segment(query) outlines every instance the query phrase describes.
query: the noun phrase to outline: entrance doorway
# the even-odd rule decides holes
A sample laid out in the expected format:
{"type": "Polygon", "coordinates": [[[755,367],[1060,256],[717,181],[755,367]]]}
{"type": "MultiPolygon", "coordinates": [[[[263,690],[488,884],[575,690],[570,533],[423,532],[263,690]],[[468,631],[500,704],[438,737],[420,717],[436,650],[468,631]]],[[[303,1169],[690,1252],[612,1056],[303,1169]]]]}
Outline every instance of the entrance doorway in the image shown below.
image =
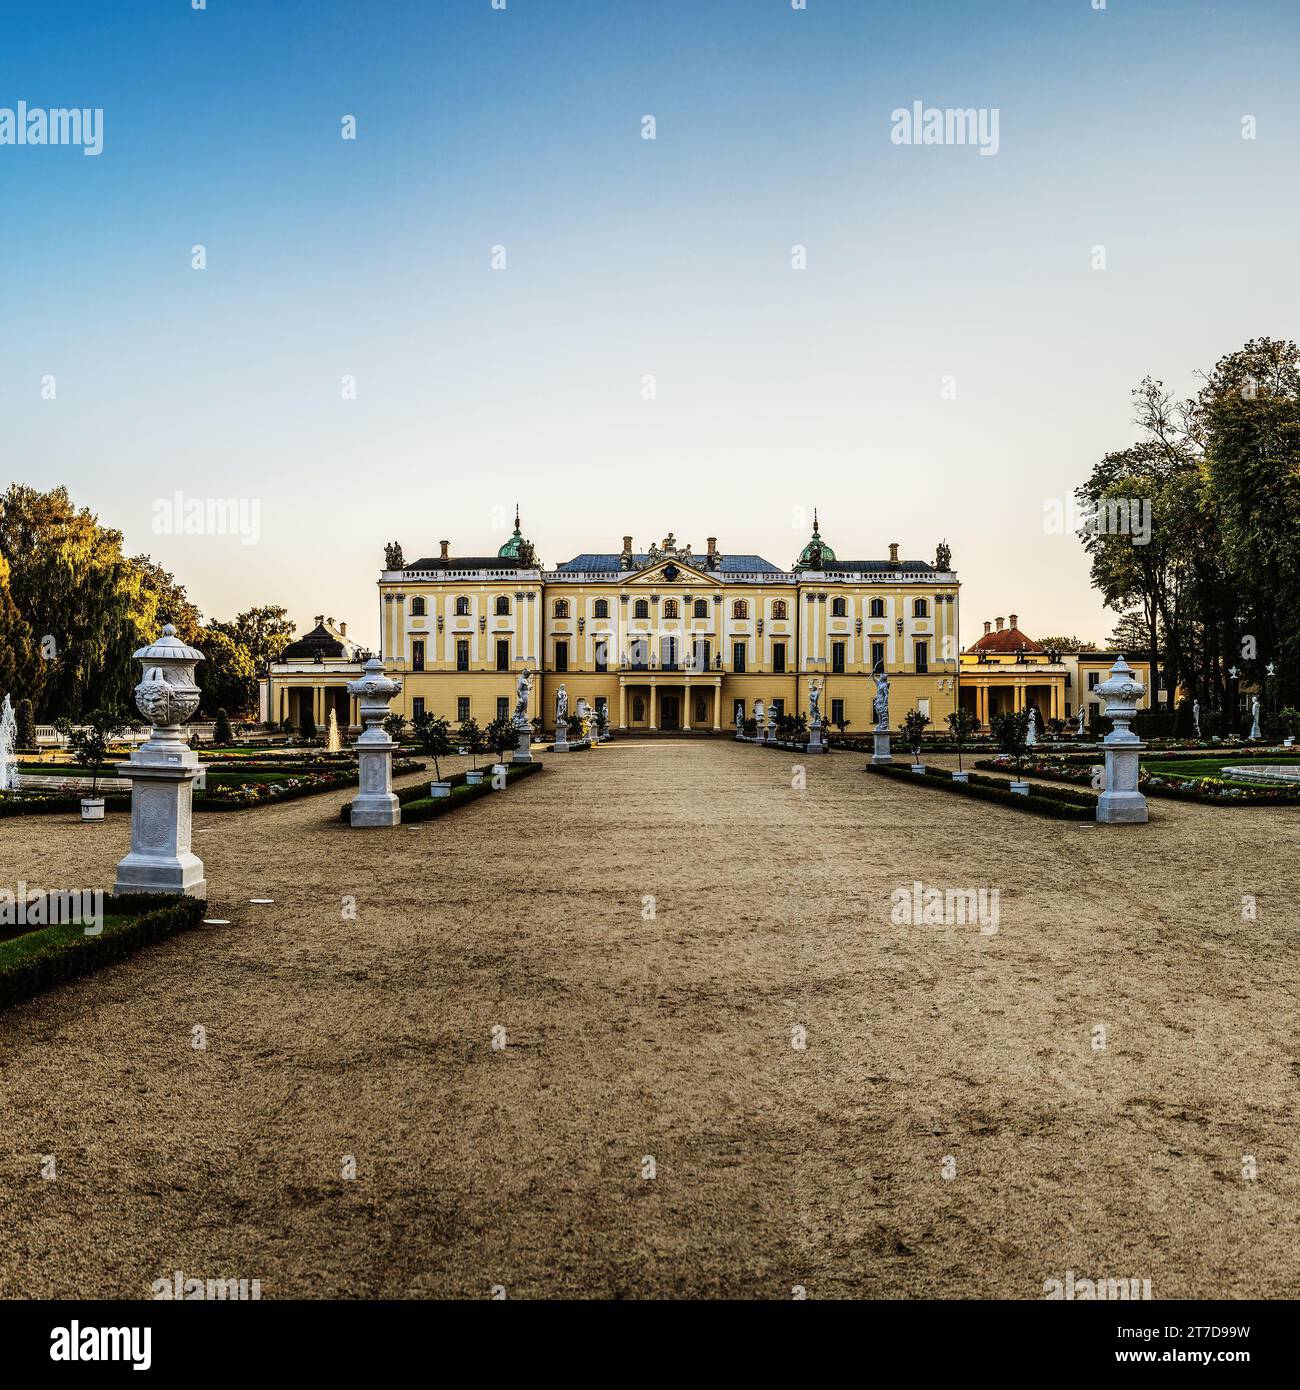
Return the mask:
{"type": "Polygon", "coordinates": [[[680,712],[680,701],[679,696],[672,694],[661,694],[660,699],[660,728],[664,731],[675,731],[681,728],[680,712]]]}

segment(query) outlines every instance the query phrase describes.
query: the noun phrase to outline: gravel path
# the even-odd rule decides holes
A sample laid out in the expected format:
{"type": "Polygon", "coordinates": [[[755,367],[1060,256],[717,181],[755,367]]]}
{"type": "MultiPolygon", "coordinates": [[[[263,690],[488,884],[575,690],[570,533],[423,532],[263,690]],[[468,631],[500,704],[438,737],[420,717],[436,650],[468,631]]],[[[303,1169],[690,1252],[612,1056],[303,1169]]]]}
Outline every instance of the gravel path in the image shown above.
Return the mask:
{"type": "MultiPolygon", "coordinates": [[[[1150,826],[1110,829],[1046,820],[864,775],[861,754],[807,760],[807,789],[792,788],[793,756],[716,740],[618,741],[589,753],[547,757],[546,772],[435,823],[354,833],[335,819],[347,792],[195,821],[217,917],[230,917],[0,1015],[0,1295],[145,1297],[164,1274],[260,1279],[263,1297],[508,1296],[771,1296],[1036,1296],[1053,1276],[1150,1278],[1154,1297],[1292,1296],[1297,1282],[1297,934],[1292,903],[1300,809],[1212,809],[1156,800],[1150,826]],[[890,893],[911,884],[999,889],[999,929],[891,922],[890,893]],[[1242,894],[1256,896],[1258,921],[1242,921],[1242,894]],[[41,1179],[41,1155],[54,1155],[57,1179],[41,1179]]],[[[0,821],[0,883],[109,884],[130,827],[49,818],[0,821]]]]}

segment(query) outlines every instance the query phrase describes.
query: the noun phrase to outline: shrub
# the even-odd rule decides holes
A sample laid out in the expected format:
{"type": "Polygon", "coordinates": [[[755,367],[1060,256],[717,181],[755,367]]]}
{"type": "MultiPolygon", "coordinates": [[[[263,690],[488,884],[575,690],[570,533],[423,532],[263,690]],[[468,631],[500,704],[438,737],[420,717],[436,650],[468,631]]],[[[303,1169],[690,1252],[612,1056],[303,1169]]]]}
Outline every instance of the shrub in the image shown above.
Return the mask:
{"type": "Polygon", "coordinates": [[[213,740],[215,744],[225,746],[233,742],[233,735],[228,714],[224,708],[219,708],[216,713],[214,727],[213,740]]]}
{"type": "Polygon", "coordinates": [[[80,763],[91,769],[92,777],[91,797],[96,795],[99,777],[107,760],[108,744],[129,726],[125,713],[116,707],[100,707],[84,717],[81,725],[74,728],[69,720],[60,720],[59,729],[66,735],[68,747],[80,763]]]}
{"type": "Polygon", "coordinates": [[[965,745],[974,733],[977,723],[974,713],[966,708],[960,707],[947,716],[946,722],[949,728],[951,740],[957,751],[960,771],[962,768],[962,753],[965,745]]]}
{"type": "Polygon", "coordinates": [[[472,717],[468,717],[460,723],[458,731],[462,746],[471,756],[473,769],[477,771],[477,757],[484,749],[484,732],[472,717]]]}
{"type": "Polygon", "coordinates": [[[24,749],[37,747],[37,737],[33,706],[30,699],[21,699],[15,708],[16,732],[16,746],[24,749]]]}
{"type": "Polygon", "coordinates": [[[302,739],[308,741],[317,739],[318,733],[312,711],[308,708],[303,711],[299,733],[302,739]]]}
{"type": "Polygon", "coordinates": [[[510,719],[493,719],[484,732],[485,745],[496,754],[498,761],[504,761],[505,756],[517,746],[518,733],[510,719]]]}
{"type": "Polygon", "coordinates": [[[1026,755],[1029,713],[1027,709],[1014,712],[1005,712],[992,715],[990,725],[996,744],[1003,753],[1015,761],[1017,780],[1021,780],[1021,766],[1026,755]]]}
{"type": "Polygon", "coordinates": [[[427,712],[423,712],[412,721],[413,734],[419,751],[434,760],[436,780],[441,780],[440,759],[453,753],[448,720],[442,716],[435,716],[427,712]]]}
{"type": "Polygon", "coordinates": [[[404,716],[399,713],[390,713],[383,721],[382,726],[384,730],[395,743],[401,743],[406,737],[406,726],[407,722],[404,716]]]}
{"type": "Polygon", "coordinates": [[[920,754],[924,732],[931,720],[916,707],[907,712],[902,722],[902,733],[906,745],[911,751],[917,764],[920,762],[920,754]]]}
{"type": "Polygon", "coordinates": [[[954,781],[948,772],[931,768],[919,777],[906,768],[895,765],[868,766],[867,771],[875,775],[889,776],[912,785],[921,785],[996,803],[1019,811],[1061,819],[1087,821],[1095,819],[1097,802],[1094,798],[1062,788],[1047,789],[1034,787],[1028,796],[1011,792],[1004,780],[973,776],[969,782],[954,781]]]}

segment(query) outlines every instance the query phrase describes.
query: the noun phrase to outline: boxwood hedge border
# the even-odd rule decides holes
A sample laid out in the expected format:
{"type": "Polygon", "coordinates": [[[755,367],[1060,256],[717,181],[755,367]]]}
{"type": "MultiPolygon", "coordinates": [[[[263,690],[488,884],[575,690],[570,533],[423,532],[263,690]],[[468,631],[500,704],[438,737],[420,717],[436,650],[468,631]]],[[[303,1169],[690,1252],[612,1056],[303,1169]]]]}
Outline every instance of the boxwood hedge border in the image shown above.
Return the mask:
{"type": "MultiPolygon", "coordinates": [[[[396,794],[402,810],[402,824],[417,823],[436,819],[481,797],[493,793],[490,768],[485,768],[485,780],[476,785],[468,785],[463,773],[447,780],[453,784],[450,797],[434,798],[428,795],[427,782],[397,790],[396,794]]],[[[543,770],[543,762],[531,762],[526,764],[507,764],[507,785],[543,770]]],[[[352,802],[348,802],[340,810],[340,820],[349,825],[352,802]]]]}
{"type": "Polygon", "coordinates": [[[997,803],[1019,811],[1053,818],[1082,822],[1096,821],[1097,798],[1082,793],[1063,789],[1050,791],[1032,787],[1028,795],[1011,792],[1004,781],[972,774],[967,782],[954,781],[947,771],[928,768],[924,774],[914,773],[908,765],[868,765],[866,771],[901,781],[939,789],[968,797],[997,803]]]}

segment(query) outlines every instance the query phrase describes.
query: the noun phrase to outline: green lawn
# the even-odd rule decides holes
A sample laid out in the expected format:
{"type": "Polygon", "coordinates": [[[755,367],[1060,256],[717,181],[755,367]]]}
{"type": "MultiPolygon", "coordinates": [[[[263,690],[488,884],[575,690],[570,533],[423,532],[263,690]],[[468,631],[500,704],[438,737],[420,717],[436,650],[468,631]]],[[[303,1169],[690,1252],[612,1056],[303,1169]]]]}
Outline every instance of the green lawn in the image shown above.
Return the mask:
{"type": "MultiPolygon", "coordinates": [[[[10,967],[30,958],[46,947],[65,944],[84,938],[84,925],[72,923],[45,927],[0,941],[0,970],[10,967]]],[[[104,935],[110,934],[123,924],[134,919],[120,914],[104,913],[104,935]]]]}
{"type": "Polygon", "coordinates": [[[1300,766],[1300,757],[1283,755],[1252,756],[1238,752],[1235,756],[1229,754],[1189,759],[1175,759],[1143,758],[1141,764],[1144,771],[1153,776],[1190,779],[1217,778],[1228,786],[1258,791],[1263,784],[1281,787],[1285,784],[1268,784],[1223,776],[1223,769],[1227,766],[1274,765],[1281,766],[1300,766]]]}

